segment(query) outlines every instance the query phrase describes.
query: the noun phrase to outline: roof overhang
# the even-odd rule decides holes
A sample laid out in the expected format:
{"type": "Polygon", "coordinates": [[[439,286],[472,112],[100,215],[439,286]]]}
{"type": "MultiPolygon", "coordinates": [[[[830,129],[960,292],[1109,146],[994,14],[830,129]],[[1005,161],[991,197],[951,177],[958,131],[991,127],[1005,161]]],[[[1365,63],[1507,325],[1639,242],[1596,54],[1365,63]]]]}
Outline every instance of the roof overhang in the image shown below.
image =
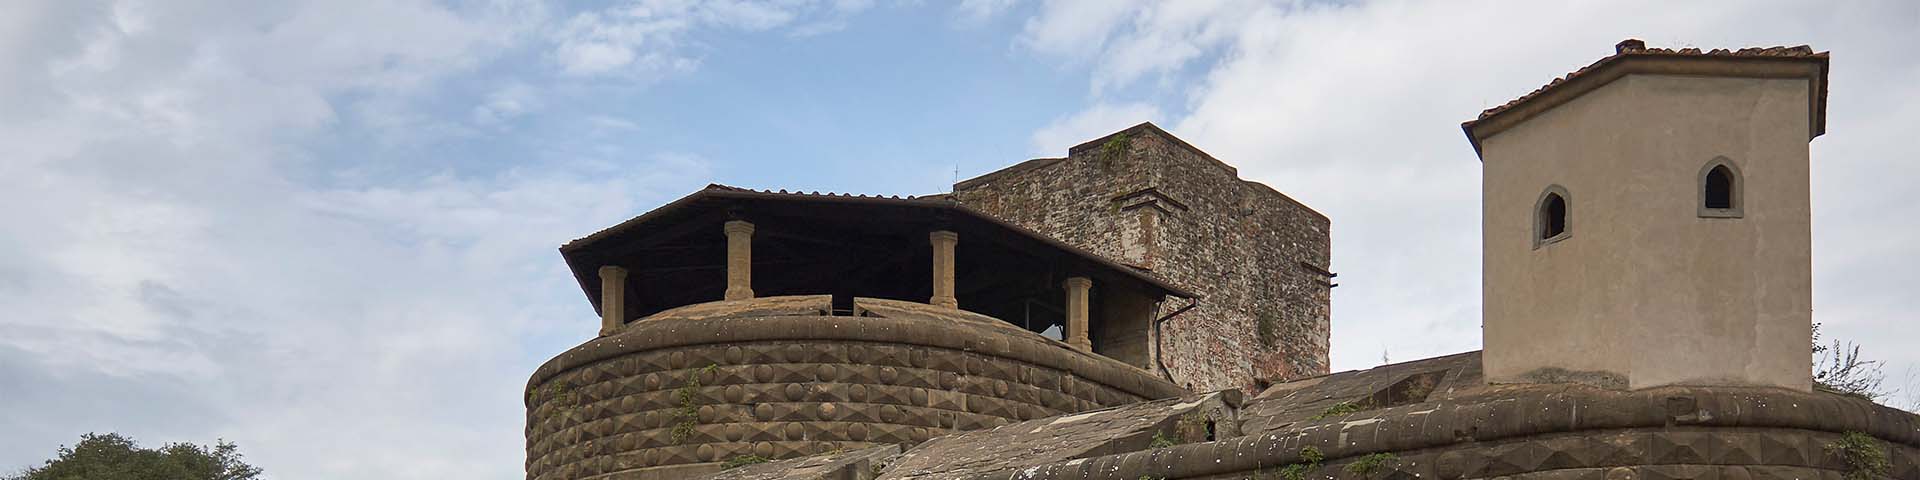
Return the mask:
{"type": "MultiPolygon", "coordinates": [[[[715,184],[646,213],[561,246],[559,251],[597,312],[601,307],[598,272],[600,266],[635,262],[634,249],[657,240],[694,235],[719,236],[720,223],[736,218],[752,221],[780,212],[802,212],[810,216],[874,230],[927,232],[936,229],[948,229],[961,233],[963,249],[969,241],[989,241],[1048,258],[1101,281],[1122,282],[1151,293],[1195,299],[1196,295],[1145,272],[972,209],[944,197],[889,197],[756,191],[715,184]]],[[[757,224],[756,236],[774,233],[757,224]]],[[[760,260],[756,247],[756,264],[760,260]]]]}
{"type": "Polygon", "coordinates": [[[1803,46],[1788,48],[1746,49],[1739,51],[1715,50],[1703,54],[1696,49],[1671,50],[1661,49],[1629,50],[1607,57],[1506,104],[1486,110],[1477,119],[1464,122],[1461,127],[1479,157],[1482,141],[1616,80],[1633,74],[1785,79],[1807,79],[1809,91],[1810,140],[1824,134],[1825,126],[1829,54],[1803,46]]]}

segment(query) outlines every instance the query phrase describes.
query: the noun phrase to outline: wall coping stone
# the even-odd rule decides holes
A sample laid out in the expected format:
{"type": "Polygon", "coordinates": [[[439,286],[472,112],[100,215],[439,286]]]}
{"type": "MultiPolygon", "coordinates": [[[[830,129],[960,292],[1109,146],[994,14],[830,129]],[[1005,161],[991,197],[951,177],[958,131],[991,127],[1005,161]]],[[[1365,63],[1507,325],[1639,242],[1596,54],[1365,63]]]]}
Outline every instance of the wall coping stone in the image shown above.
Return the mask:
{"type": "Polygon", "coordinates": [[[1144,370],[1104,356],[1075,350],[1063,343],[986,316],[960,310],[893,300],[855,298],[856,308],[876,316],[825,316],[808,310],[821,296],[771,297],[701,304],[663,312],[629,324],[617,334],[591,339],[552,358],[537,369],[526,386],[529,390],[564,372],[593,363],[633,353],[677,347],[764,341],[857,341],[945,348],[1001,357],[1058,369],[1141,398],[1156,399],[1186,395],[1187,391],[1144,370]]]}
{"type": "Polygon", "coordinates": [[[1291,423],[1282,427],[1217,441],[1110,455],[968,477],[976,479],[1008,479],[1074,478],[1084,464],[1112,467],[1099,469],[1113,478],[1136,478],[1142,475],[1171,478],[1203,477],[1270,468],[1301,462],[1299,452],[1304,445],[1318,448],[1328,461],[1380,452],[1397,452],[1581,431],[1685,427],[1786,429],[1834,433],[1861,432],[1901,446],[1920,449],[1920,416],[1854,397],[1822,392],[1809,393],[1770,387],[1665,387],[1628,392],[1574,384],[1495,386],[1480,395],[1357,412],[1344,416],[1291,423]]]}

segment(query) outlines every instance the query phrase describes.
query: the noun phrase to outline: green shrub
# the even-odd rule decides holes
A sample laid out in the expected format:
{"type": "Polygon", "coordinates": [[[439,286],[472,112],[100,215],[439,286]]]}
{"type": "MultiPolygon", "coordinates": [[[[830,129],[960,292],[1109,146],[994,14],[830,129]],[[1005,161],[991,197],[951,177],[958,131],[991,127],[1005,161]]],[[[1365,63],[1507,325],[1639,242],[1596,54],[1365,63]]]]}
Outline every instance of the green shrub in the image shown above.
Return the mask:
{"type": "Polygon", "coordinates": [[[1329,407],[1321,413],[1309,418],[1311,420],[1317,420],[1334,417],[1342,416],[1357,412],[1362,410],[1359,405],[1349,402],[1339,402],[1329,407]]]}
{"type": "Polygon", "coordinates": [[[1300,451],[1300,455],[1301,459],[1316,466],[1325,459],[1324,454],[1315,447],[1311,446],[1305,446],[1300,451]]]}
{"type": "Polygon", "coordinates": [[[1164,431],[1156,431],[1148,448],[1165,448],[1174,446],[1178,443],[1171,438],[1165,435],[1164,431]]]}
{"type": "Polygon", "coordinates": [[[1837,441],[1827,444],[1824,448],[1829,454],[1839,456],[1849,467],[1844,477],[1848,480],[1873,480],[1887,476],[1891,468],[1886,452],[1875,437],[1859,432],[1848,432],[1837,441]]]}
{"type": "Polygon", "coordinates": [[[1283,480],[1304,480],[1308,473],[1318,469],[1321,461],[1325,459],[1324,454],[1314,447],[1308,446],[1300,449],[1299,456],[1302,462],[1286,465],[1277,472],[1283,480]]]}

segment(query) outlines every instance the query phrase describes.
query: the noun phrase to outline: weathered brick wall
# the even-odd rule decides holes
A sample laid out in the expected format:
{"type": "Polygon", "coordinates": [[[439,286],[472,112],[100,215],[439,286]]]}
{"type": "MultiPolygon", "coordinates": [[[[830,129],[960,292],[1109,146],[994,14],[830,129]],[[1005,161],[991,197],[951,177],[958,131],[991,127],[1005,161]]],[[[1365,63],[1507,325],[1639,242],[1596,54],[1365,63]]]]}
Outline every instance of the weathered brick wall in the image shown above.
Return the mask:
{"type": "MultiPolygon", "coordinates": [[[[976,209],[1126,263],[1145,268],[1201,296],[1197,306],[1164,323],[1158,353],[1177,383],[1201,391],[1253,385],[1257,379],[1276,381],[1328,373],[1329,278],[1325,274],[1330,256],[1329,219],[1264,185],[1239,179],[1236,170],[1147,123],[1072,148],[1067,158],[1034,160],[954,185],[953,198],[976,209]]],[[[1186,304],[1176,299],[1160,306],[1161,315],[1172,313],[1186,304]]]]}

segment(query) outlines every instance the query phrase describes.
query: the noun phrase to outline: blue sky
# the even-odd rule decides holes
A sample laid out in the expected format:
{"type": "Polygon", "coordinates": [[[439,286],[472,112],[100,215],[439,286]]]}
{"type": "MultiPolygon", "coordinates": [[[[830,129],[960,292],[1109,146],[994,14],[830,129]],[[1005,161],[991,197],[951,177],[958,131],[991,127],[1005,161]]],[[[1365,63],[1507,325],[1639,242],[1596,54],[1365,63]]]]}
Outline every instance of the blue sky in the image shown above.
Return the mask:
{"type": "Polygon", "coordinates": [[[714,182],[764,188],[918,195],[1028,158],[1063,155],[1067,146],[1149,120],[1332,217],[1334,241],[1333,367],[1339,371],[1479,348],[1479,170],[1458,123],[1611,52],[1614,41],[1637,36],[1655,47],[1809,45],[1834,52],[1828,135],[1814,141],[1815,317],[1830,335],[1860,342],[1867,357],[1887,359],[1888,386],[1906,390],[1920,357],[1911,286],[1920,283],[1920,226],[1888,210],[1912,197],[1912,125],[1920,125],[1920,4],[1895,0],[1848,2],[1528,2],[1489,0],[1330,2],[1214,0],[1159,3],[1127,0],[775,1],[308,0],[261,1],[7,1],[0,17],[0,206],[0,294],[0,450],[0,472],[30,465],[89,431],[121,431],[145,442],[233,440],[273,478],[521,478],[521,387],[539,362],[591,336],[598,325],[554,247],[714,182]]]}

